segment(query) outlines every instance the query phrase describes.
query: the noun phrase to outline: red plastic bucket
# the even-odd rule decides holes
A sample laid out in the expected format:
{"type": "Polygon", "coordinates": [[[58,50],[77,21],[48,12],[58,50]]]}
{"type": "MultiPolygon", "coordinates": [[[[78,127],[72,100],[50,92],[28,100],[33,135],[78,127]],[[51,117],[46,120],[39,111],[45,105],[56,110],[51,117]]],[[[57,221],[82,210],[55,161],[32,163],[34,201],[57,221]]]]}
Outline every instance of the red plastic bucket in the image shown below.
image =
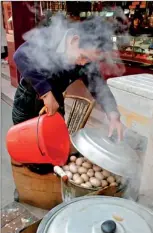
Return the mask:
{"type": "Polygon", "coordinates": [[[61,166],[65,164],[67,160],[69,155],[70,145],[70,140],[68,130],[66,125],[62,117],[59,113],[54,114],[56,115],[51,116],[43,115],[29,120],[14,126],[8,131],[6,140],[7,142],[7,148],[10,155],[15,161],[22,163],[50,163],[54,165],[58,165],[61,166]]]}

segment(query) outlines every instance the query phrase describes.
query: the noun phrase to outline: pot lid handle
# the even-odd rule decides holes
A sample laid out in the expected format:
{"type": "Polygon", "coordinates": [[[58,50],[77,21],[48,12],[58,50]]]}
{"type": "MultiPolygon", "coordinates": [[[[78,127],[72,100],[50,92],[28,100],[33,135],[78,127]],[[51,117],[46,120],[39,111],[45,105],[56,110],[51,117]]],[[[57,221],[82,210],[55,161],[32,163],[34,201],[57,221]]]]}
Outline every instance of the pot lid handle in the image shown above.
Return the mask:
{"type": "Polygon", "coordinates": [[[101,226],[102,233],[115,233],[116,231],[116,223],[115,222],[111,220],[108,220],[104,222],[101,226]]]}

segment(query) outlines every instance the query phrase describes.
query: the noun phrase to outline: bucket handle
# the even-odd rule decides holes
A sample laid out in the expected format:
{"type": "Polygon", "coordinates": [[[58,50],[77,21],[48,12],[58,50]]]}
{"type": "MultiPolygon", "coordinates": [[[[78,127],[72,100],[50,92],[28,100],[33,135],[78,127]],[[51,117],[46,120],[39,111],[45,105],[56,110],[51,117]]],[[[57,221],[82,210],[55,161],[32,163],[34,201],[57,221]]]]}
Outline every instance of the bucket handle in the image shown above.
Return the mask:
{"type": "Polygon", "coordinates": [[[37,142],[38,148],[42,156],[45,156],[45,152],[42,152],[41,147],[40,149],[39,136],[39,125],[40,117],[45,113],[47,109],[45,105],[40,111],[39,114],[37,125],[37,142]]]}
{"type": "Polygon", "coordinates": [[[39,123],[41,115],[40,113],[39,115],[37,125],[37,134],[36,132],[37,136],[37,142],[38,148],[42,156],[45,156],[45,152],[42,152],[41,147],[40,149],[39,136],[39,123]]]}

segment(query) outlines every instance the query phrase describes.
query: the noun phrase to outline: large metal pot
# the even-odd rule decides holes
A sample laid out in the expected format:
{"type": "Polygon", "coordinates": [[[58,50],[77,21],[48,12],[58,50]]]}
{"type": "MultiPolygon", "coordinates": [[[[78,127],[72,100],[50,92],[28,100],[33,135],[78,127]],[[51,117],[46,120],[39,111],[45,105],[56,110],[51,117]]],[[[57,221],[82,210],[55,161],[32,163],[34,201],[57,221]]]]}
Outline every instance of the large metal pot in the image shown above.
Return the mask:
{"type": "MultiPolygon", "coordinates": [[[[140,166],[139,159],[135,151],[129,146],[125,140],[121,142],[117,142],[115,137],[111,139],[107,137],[107,133],[98,129],[88,128],[84,128],[75,133],[71,137],[71,141],[73,145],[79,153],[85,157],[93,163],[110,172],[116,175],[122,176],[122,180],[123,180],[122,184],[115,188],[108,187],[100,193],[102,195],[124,197],[122,196],[128,196],[129,190],[131,184],[131,180],[135,183],[131,186],[133,186],[135,192],[133,198],[135,201],[137,198],[138,183],[135,179],[136,176],[139,176],[140,170],[140,166]]],[[[66,183],[62,181],[62,196],[64,201],[71,200],[73,198],[94,193],[98,189],[88,189],[75,184],[71,179],[66,183]]]]}
{"type": "Polygon", "coordinates": [[[87,197],[77,198],[70,202],[61,204],[50,211],[44,218],[40,224],[37,233],[100,233],[153,233],[153,211],[150,210],[129,200],[118,198],[106,197],[94,196],[96,197],[90,196],[92,197],[87,197]]]}

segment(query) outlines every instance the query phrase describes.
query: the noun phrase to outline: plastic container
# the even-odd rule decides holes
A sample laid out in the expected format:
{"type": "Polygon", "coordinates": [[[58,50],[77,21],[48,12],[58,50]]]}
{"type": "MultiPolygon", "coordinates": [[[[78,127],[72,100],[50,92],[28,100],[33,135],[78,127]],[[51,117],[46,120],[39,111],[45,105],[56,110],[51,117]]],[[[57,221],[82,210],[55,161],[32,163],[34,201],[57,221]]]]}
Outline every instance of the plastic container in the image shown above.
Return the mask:
{"type": "Polygon", "coordinates": [[[37,164],[42,163],[50,163],[54,165],[58,165],[61,166],[65,164],[68,158],[70,147],[70,142],[68,130],[66,125],[62,117],[58,112],[53,116],[47,116],[46,114],[29,120],[27,121],[11,127],[7,134],[7,139],[6,137],[8,151],[13,160],[22,163],[35,163],[37,164]]]}

